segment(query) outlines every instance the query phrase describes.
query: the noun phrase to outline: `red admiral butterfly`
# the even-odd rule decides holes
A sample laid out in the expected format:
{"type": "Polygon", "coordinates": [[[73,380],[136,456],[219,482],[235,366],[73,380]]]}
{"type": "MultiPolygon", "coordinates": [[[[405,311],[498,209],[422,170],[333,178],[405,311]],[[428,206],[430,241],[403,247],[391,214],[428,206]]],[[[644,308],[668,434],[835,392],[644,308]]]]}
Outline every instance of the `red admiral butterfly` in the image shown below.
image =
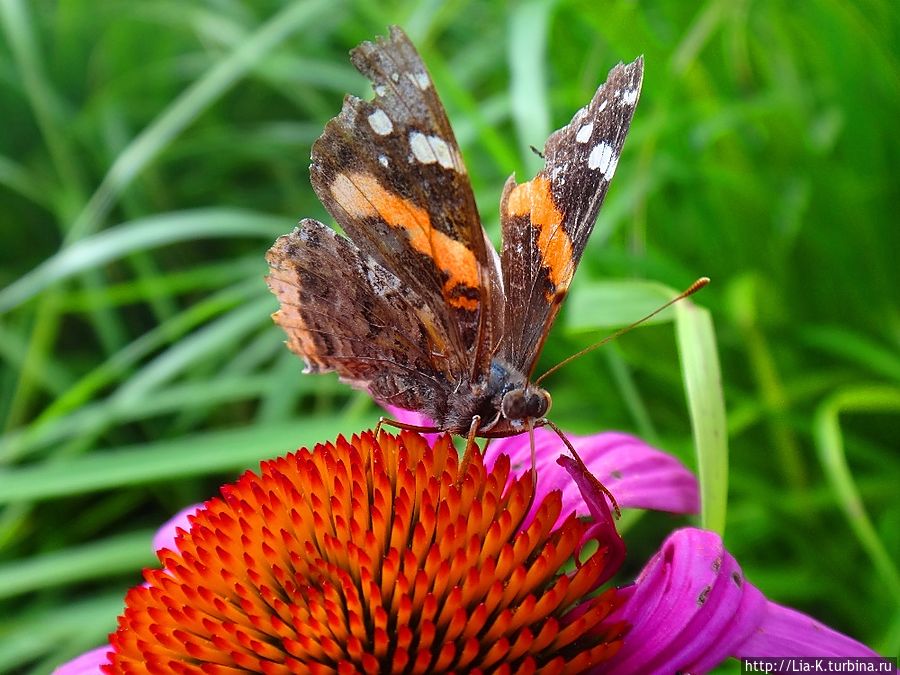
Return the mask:
{"type": "Polygon", "coordinates": [[[330,121],[312,149],[311,179],[316,194],[348,236],[307,218],[290,234],[280,237],[266,256],[271,269],[267,281],[282,305],[273,318],[287,332],[289,348],[304,358],[307,372],[336,371],[343,381],[368,391],[378,402],[420,412],[433,420],[438,430],[474,437],[505,437],[545,424],[551,401],[548,391],[529,381],[544,342],[563,301],[615,171],[640,92],[643,72],[643,59],[613,68],[588,105],[577,112],[570,123],[549,136],[543,151],[546,166],[528,183],[508,179],[501,197],[502,249],[499,256],[481,226],[467,172],[446,114],[419,54],[401,29],[393,27],[388,38],[362,44],[351,52],[352,63],[373,82],[375,97],[371,102],[347,95],[340,115],[330,121]]]}

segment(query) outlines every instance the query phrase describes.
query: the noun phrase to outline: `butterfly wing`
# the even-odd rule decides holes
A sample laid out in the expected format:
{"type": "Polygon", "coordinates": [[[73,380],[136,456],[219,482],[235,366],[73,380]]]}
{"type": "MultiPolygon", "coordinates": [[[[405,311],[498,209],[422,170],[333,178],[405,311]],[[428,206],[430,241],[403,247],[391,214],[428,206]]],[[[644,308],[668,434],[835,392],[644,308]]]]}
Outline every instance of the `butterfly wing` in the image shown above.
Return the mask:
{"type": "Polygon", "coordinates": [[[597,91],[590,103],[576,113],[571,122],[551,135],[544,147],[545,166],[531,181],[517,185],[513,176],[507,181],[501,201],[502,250],[501,263],[506,295],[516,301],[505,304],[503,357],[527,375],[532,372],[546,337],[565,297],[615,170],[640,92],[643,73],[643,58],[626,65],[620,64],[611,70],[606,81],[597,91]]]}
{"type": "Polygon", "coordinates": [[[318,197],[357,247],[388,270],[407,286],[437,319],[447,346],[440,356],[447,377],[452,383],[486,370],[490,347],[501,331],[503,298],[498,258],[481,226],[468,176],[450,124],[422,60],[403,31],[393,27],[388,38],[362,44],[351,52],[352,63],[374,83],[375,99],[367,102],[348,95],[340,115],[331,121],[312,149],[311,181],[318,197]]]}
{"type": "Polygon", "coordinates": [[[307,365],[306,372],[337,372],[341,379],[356,387],[368,390],[380,402],[406,408],[422,409],[432,415],[442,414],[431,405],[424,392],[439,391],[448,386],[442,373],[443,365],[436,355],[450,349],[445,340],[449,330],[418,296],[391,272],[348,240],[320,222],[306,219],[290,234],[280,237],[266,255],[270,268],[267,283],[280,302],[280,310],[272,317],[287,332],[289,348],[303,358],[307,365]]]}

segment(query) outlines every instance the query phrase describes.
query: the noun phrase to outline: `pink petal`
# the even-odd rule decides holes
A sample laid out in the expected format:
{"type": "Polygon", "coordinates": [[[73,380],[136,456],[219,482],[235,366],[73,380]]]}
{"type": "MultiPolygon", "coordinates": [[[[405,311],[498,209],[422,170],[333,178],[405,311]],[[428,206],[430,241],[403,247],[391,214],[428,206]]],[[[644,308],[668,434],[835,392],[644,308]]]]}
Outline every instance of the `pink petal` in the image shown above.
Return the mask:
{"type": "Polygon", "coordinates": [[[184,508],[177,513],[161,526],[154,536],[153,541],[153,550],[158,551],[164,548],[175,550],[175,540],[178,529],[190,530],[190,522],[189,517],[193,515],[198,509],[202,507],[202,504],[195,504],[184,508]]]}
{"type": "Polygon", "coordinates": [[[110,645],[104,645],[83,654],[76,658],[57,667],[54,671],[54,675],[102,675],[101,666],[108,662],[107,655],[111,650],[110,645]]]}
{"type": "Polygon", "coordinates": [[[579,489],[594,521],[585,535],[585,539],[593,539],[601,546],[607,547],[605,567],[606,572],[597,580],[597,588],[610,579],[618,570],[625,558],[625,544],[618,532],[606,496],[599,487],[596,478],[586,471],[585,467],[569,456],[560,456],[556,462],[568,472],[579,489]]]}
{"type": "Polygon", "coordinates": [[[673,533],[641,573],[633,586],[622,590],[626,600],[613,618],[627,620],[632,626],[616,656],[595,673],[676,672],[704,673],[730,656],[755,656],[876,655],[860,644],[813,621],[804,615],[768,602],[757,588],[744,580],[740,566],[723,545],[719,534],[686,527],[673,533]],[[832,651],[823,651],[828,640],[832,651]]]}
{"type": "Polygon", "coordinates": [[[744,582],[740,568],[723,546],[718,534],[687,527],[672,534],[638,577],[628,599],[614,618],[627,620],[632,626],[616,656],[604,666],[601,672],[627,673],[638,672],[703,672],[728,657],[735,646],[746,639],[762,618],[766,601],[755,588],[744,582]]]}
{"type": "MultiPolygon", "coordinates": [[[[616,432],[607,432],[588,436],[567,435],[591,473],[612,492],[621,507],[652,509],[678,513],[695,513],[699,511],[699,492],[696,477],[676,458],[652,447],[634,436],[616,432]]],[[[564,516],[573,511],[586,516],[583,499],[578,487],[553,465],[558,457],[568,453],[561,439],[553,432],[545,428],[535,430],[536,461],[538,473],[537,503],[554,488],[562,490],[564,516]]],[[[521,472],[530,468],[531,462],[528,435],[523,434],[493,441],[488,448],[486,463],[490,467],[498,454],[509,454],[514,472],[521,472]]]]}
{"type": "Polygon", "coordinates": [[[874,657],[878,654],[860,643],[816,621],[812,618],[800,612],[769,601],[766,606],[766,612],[760,624],[747,640],[740,645],[733,653],[735,657],[742,658],[782,656],[789,657],[807,656],[826,657],[874,657]]]}
{"type": "MultiPolygon", "coordinates": [[[[687,514],[698,513],[700,508],[698,480],[678,459],[647,444],[636,437],[618,432],[607,432],[586,436],[567,435],[590,472],[612,492],[620,507],[648,509],[687,514]]],[[[585,515],[583,498],[577,487],[553,465],[558,457],[569,452],[555,433],[545,428],[534,430],[538,476],[536,504],[555,488],[563,491],[563,518],[573,511],[585,515]]],[[[485,463],[490,469],[499,453],[510,456],[513,471],[518,474],[531,468],[530,448],[528,433],[492,440],[485,455],[485,463]]],[[[403,423],[420,426],[432,426],[434,422],[419,413],[392,406],[386,406],[388,417],[403,423]]],[[[439,434],[422,434],[433,444],[439,434]]]]}

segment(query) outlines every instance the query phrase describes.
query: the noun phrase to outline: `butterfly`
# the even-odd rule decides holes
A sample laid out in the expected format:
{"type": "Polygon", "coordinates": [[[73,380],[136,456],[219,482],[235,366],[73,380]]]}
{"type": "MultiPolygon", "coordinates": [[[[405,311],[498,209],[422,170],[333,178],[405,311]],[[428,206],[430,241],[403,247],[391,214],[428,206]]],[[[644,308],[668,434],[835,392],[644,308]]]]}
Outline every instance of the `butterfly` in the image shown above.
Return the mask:
{"type": "Polygon", "coordinates": [[[286,331],[288,347],[305,360],[307,373],[336,371],[342,380],[367,392],[380,403],[418,412],[434,421],[434,429],[474,437],[495,438],[516,434],[549,423],[550,394],[531,378],[545,340],[565,298],[617,166],[642,86],[643,59],[615,66],[589,102],[547,140],[543,150],[544,168],[524,184],[510,176],[500,197],[501,251],[497,252],[481,225],[467,171],[446,113],[420,55],[400,27],[392,27],[388,37],[361,44],[351,52],[351,63],[373,83],[374,100],[346,96],[340,114],[329,122],[312,148],[310,174],[316,195],[343,230],[343,235],[315,220],[305,218],[293,232],[279,238],[266,256],[270,269],[267,282],[281,304],[273,319],[286,331]]]}

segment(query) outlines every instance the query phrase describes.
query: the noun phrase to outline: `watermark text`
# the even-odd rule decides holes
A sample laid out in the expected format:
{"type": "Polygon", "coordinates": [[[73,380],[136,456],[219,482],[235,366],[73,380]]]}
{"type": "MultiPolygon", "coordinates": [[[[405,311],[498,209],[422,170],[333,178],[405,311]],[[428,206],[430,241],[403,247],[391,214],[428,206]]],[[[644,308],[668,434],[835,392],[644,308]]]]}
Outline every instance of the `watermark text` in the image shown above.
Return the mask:
{"type": "Polygon", "coordinates": [[[884,657],[768,657],[766,658],[750,658],[741,660],[741,673],[748,673],[897,673],[897,659],[884,657]]]}

